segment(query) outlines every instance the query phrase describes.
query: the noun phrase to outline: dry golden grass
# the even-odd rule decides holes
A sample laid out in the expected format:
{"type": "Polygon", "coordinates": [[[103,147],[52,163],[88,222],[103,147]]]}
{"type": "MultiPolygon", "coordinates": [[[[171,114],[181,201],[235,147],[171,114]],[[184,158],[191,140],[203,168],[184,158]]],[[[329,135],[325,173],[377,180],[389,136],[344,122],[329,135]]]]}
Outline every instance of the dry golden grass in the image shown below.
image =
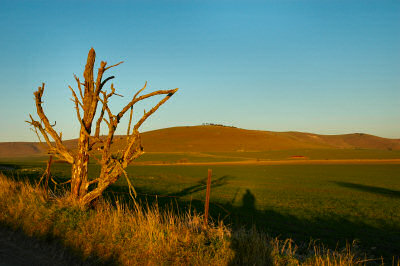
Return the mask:
{"type": "Polygon", "coordinates": [[[156,206],[143,208],[138,206],[130,209],[117,202],[115,206],[103,201],[98,202],[95,208],[88,210],[81,210],[68,200],[68,194],[47,196],[44,190],[20,181],[11,180],[0,174],[0,223],[16,230],[22,230],[26,235],[47,241],[60,243],[68,250],[73,249],[82,259],[83,263],[90,264],[96,264],[113,263],[125,265],[152,265],[156,264],[179,265],[364,265],[367,261],[359,258],[349,245],[345,251],[332,251],[313,244],[307,247],[297,247],[290,239],[283,241],[275,238],[271,238],[255,229],[233,231],[222,224],[203,226],[203,216],[196,214],[188,213],[177,215],[172,212],[159,210],[156,206]]]}

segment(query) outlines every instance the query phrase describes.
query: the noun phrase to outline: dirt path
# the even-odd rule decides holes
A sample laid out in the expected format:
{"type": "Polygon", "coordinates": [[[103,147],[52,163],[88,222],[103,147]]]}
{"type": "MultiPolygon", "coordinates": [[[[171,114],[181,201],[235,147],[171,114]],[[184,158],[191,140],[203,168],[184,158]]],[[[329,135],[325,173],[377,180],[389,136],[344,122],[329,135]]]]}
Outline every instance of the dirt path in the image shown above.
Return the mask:
{"type": "Polygon", "coordinates": [[[133,165],[155,165],[159,166],[164,165],[186,165],[190,166],[201,165],[319,165],[352,164],[400,164],[400,159],[347,159],[339,160],[335,159],[331,160],[320,160],[295,159],[291,160],[248,160],[244,161],[222,162],[199,162],[177,163],[148,163],[144,162],[138,163],[133,163],[133,165]]]}

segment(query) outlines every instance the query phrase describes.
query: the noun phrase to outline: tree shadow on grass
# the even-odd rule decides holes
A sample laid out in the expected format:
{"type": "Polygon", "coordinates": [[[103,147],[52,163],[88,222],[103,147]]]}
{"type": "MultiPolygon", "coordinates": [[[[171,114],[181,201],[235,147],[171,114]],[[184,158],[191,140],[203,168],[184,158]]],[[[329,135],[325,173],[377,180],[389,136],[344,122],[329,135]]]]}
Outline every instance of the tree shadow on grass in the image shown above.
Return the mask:
{"type": "MultiPolygon", "coordinates": [[[[207,178],[200,180],[194,185],[185,188],[177,192],[167,193],[154,190],[144,190],[140,188],[135,188],[137,194],[135,201],[139,202],[141,206],[150,206],[156,203],[163,209],[167,208],[171,211],[188,211],[189,209],[193,211],[202,211],[204,208],[204,201],[198,200],[185,201],[180,198],[202,191],[205,193],[207,186],[207,178]]],[[[123,202],[131,207],[134,206],[134,201],[131,197],[128,187],[124,185],[114,184],[106,189],[103,196],[114,205],[116,200],[119,202],[123,202]]],[[[211,190],[225,185],[234,177],[226,175],[211,181],[211,190]]],[[[217,208],[221,209],[222,206],[219,203],[217,208]]]]}
{"type": "Polygon", "coordinates": [[[357,190],[365,192],[377,194],[389,197],[400,198],[400,191],[383,188],[374,186],[370,186],[361,184],[346,182],[333,181],[333,183],[337,184],[339,186],[343,187],[357,190]]]}
{"type": "MultiPolygon", "coordinates": [[[[190,195],[200,191],[205,191],[207,187],[207,178],[204,178],[197,182],[197,184],[188,187],[178,192],[168,194],[171,196],[175,196],[180,197],[190,195]]],[[[219,178],[213,179],[211,182],[211,189],[214,189],[218,187],[226,185],[233,177],[226,175],[219,178]]]]}

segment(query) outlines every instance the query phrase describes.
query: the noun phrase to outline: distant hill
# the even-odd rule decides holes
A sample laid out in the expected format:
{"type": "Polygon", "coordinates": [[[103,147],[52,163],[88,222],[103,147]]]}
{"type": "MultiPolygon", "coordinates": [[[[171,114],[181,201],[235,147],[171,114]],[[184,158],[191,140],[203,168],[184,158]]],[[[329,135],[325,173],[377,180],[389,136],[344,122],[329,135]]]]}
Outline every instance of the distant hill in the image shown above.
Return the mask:
{"type": "MultiPolygon", "coordinates": [[[[208,125],[202,126],[175,127],[151,131],[142,133],[142,141],[145,151],[150,152],[221,152],[244,151],[261,151],[276,150],[299,149],[367,149],[390,150],[400,150],[400,139],[388,139],[366,134],[359,133],[339,135],[322,135],[298,132],[277,132],[253,130],[248,130],[230,127],[208,125]]],[[[14,157],[40,155],[46,153],[45,148],[34,142],[4,142],[0,144],[0,157],[14,157]]],[[[121,149],[125,143],[125,136],[116,136],[114,139],[116,149],[121,149]]],[[[68,148],[75,149],[77,140],[69,140],[65,142],[68,148]]]]}
{"type": "Polygon", "coordinates": [[[36,155],[44,154],[46,153],[46,149],[37,143],[33,142],[0,142],[0,158],[9,157],[22,157],[36,155]]]}
{"type": "Polygon", "coordinates": [[[400,150],[400,139],[389,139],[361,133],[338,135],[322,135],[298,132],[277,132],[253,130],[248,130],[230,127],[218,126],[191,126],[189,127],[176,127],[157,130],[146,132],[142,134],[142,139],[143,145],[146,151],[152,152],[195,151],[193,152],[210,151],[261,151],[274,150],[297,149],[317,149],[321,148],[344,149],[365,149],[400,150]]]}

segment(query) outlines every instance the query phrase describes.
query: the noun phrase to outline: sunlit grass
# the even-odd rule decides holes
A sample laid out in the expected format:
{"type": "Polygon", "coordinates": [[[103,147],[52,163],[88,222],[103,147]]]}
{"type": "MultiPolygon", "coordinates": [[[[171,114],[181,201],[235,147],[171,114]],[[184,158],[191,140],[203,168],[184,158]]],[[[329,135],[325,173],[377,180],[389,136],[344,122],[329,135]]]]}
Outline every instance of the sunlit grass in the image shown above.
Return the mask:
{"type": "MultiPolygon", "coordinates": [[[[210,212],[215,219],[222,219],[232,227],[245,226],[249,228],[255,223],[258,229],[281,238],[291,238],[299,242],[314,240],[332,249],[345,247],[346,243],[358,240],[360,248],[370,256],[377,258],[384,257],[387,261],[400,254],[400,228],[400,213],[398,209],[400,202],[400,165],[354,165],[252,165],[225,166],[167,165],[160,166],[148,165],[133,165],[128,167],[128,174],[139,195],[139,199],[145,202],[159,202],[161,209],[172,204],[183,212],[191,209],[201,213],[204,209],[205,181],[208,167],[213,169],[210,212]],[[243,201],[248,190],[254,198],[253,203],[243,201]],[[158,198],[152,195],[160,195],[158,198]]],[[[10,162],[9,165],[18,169],[7,173],[34,180],[41,175],[45,162],[27,161],[10,162]]],[[[55,163],[52,167],[52,175],[59,181],[65,181],[70,175],[70,165],[63,163],[55,163]]],[[[122,179],[106,191],[109,199],[128,195],[125,181],[122,179]]],[[[94,177],[98,174],[98,165],[90,164],[89,176],[94,177]]]]}
{"type": "Polygon", "coordinates": [[[350,246],[345,250],[337,250],[333,251],[314,244],[307,247],[297,246],[289,239],[284,241],[269,237],[254,228],[233,230],[221,223],[203,225],[203,216],[188,212],[180,214],[166,210],[161,210],[156,206],[136,206],[130,209],[117,201],[114,206],[101,199],[93,209],[85,210],[80,209],[68,200],[68,193],[51,194],[47,197],[43,189],[21,181],[16,181],[1,175],[0,180],[0,222],[14,229],[21,229],[26,235],[49,241],[59,241],[67,248],[72,249],[81,256],[83,261],[92,259],[93,264],[109,262],[125,265],[142,264],[195,265],[348,265],[365,264],[365,259],[350,246]],[[93,263],[94,257],[99,259],[93,263]]]}

